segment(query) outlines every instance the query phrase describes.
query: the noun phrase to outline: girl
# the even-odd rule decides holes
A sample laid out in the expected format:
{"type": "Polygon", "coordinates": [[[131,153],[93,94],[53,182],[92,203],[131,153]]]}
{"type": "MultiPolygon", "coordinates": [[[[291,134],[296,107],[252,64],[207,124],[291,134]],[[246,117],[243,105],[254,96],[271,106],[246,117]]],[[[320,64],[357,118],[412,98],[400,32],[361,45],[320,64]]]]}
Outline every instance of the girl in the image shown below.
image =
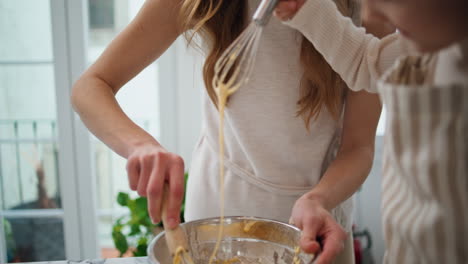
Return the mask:
{"type": "Polygon", "coordinates": [[[327,0],[289,0],[281,3],[275,13],[283,20],[293,18],[287,24],[301,31],[315,46],[352,89],[357,90],[367,87],[378,91],[387,109],[388,116],[383,177],[383,218],[387,249],[385,263],[468,263],[468,254],[466,247],[468,240],[468,127],[468,96],[468,3],[464,0],[412,0],[400,1],[368,0],[368,7],[372,15],[396,26],[401,33],[379,40],[352,25],[349,20],[339,15],[334,4],[327,0]],[[411,55],[414,48],[420,55],[411,55]]]}
{"type": "MultiPolygon", "coordinates": [[[[225,119],[225,167],[226,215],[243,215],[263,217],[287,222],[292,214],[295,223],[306,232],[322,236],[331,233],[324,241],[321,263],[328,263],[343,249],[343,242],[350,234],[352,202],[348,200],[366,178],[372,165],[375,131],[380,113],[380,105],[377,97],[363,92],[348,92],[343,82],[301,34],[272,19],[264,30],[256,59],[256,67],[249,82],[230,98],[225,119]]],[[[121,87],[145,67],[159,57],[181,33],[200,34],[203,40],[202,46],[207,55],[203,72],[206,88],[204,99],[203,132],[194,152],[186,196],[186,220],[219,216],[218,159],[217,148],[218,114],[211,80],[215,61],[246,26],[259,1],[201,0],[147,0],[136,18],[109,46],[96,63],[87,70],[73,88],[73,105],[89,129],[116,152],[128,159],[127,167],[130,187],[143,196],[148,196],[150,214],[154,222],[160,221],[161,191],[164,181],[170,184],[168,215],[172,229],[179,223],[179,214],[183,193],[183,181],[184,165],[181,157],[167,150],[155,139],[133,123],[120,109],[114,97],[121,87]]],[[[338,263],[353,263],[352,239],[347,239],[344,252],[338,257],[338,263]]],[[[338,4],[344,14],[358,16],[356,11],[359,7],[349,0],[338,0],[338,4]]],[[[317,247],[314,241],[303,239],[300,244],[306,249],[317,247]]]]}

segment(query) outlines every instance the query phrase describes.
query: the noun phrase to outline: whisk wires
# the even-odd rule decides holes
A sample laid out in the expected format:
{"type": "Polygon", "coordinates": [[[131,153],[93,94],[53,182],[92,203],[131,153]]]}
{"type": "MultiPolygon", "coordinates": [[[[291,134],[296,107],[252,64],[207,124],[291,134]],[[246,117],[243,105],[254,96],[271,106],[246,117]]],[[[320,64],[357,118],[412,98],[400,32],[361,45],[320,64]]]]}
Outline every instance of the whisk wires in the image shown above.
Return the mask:
{"type": "Polygon", "coordinates": [[[247,82],[252,72],[262,29],[263,28],[255,23],[251,23],[246,29],[223,53],[215,65],[214,69],[215,73],[212,82],[215,92],[219,93],[219,89],[227,89],[227,96],[231,95],[247,82]]]}

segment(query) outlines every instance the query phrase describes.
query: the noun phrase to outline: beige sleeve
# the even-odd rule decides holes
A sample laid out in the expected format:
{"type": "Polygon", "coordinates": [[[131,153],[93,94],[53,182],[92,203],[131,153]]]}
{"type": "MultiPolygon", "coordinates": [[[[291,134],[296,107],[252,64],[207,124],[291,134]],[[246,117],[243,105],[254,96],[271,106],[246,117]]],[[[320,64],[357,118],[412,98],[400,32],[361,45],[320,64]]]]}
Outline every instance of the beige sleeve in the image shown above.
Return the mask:
{"type": "Polygon", "coordinates": [[[350,19],[341,15],[333,2],[329,0],[306,0],[305,4],[298,12],[292,20],[284,23],[301,32],[314,46],[324,57],[332,67],[342,78],[352,90],[366,90],[375,92],[376,88],[375,84],[382,74],[393,65],[398,56],[406,54],[409,51],[397,33],[388,36],[382,39],[379,39],[370,34],[366,34],[364,28],[356,27],[350,19]]]}

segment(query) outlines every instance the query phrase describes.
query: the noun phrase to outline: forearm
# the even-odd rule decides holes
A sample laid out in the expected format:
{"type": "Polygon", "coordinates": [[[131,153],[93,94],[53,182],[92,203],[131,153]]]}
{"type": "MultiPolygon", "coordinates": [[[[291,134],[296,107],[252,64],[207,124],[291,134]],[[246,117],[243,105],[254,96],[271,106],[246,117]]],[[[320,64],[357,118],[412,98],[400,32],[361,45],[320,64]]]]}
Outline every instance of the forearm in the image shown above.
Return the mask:
{"type": "Polygon", "coordinates": [[[338,73],[351,89],[356,90],[362,89],[375,91],[375,84],[382,74],[393,65],[397,57],[406,53],[406,49],[396,34],[392,35],[380,40],[370,34],[366,34],[364,28],[359,28],[354,25],[350,19],[345,17],[340,14],[335,4],[330,0],[307,0],[291,21],[285,23],[300,31],[314,46],[324,57],[334,70],[338,73]]]}
{"type": "Polygon", "coordinates": [[[367,177],[372,166],[374,153],[373,146],[366,146],[364,147],[358,147],[348,150],[341,151],[329,167],[318,184],[309,192],[306,195],[309,199],[316,200],[324,206],[327,210],[331,210],[350,197],[358,190],[367,177]]]}
{"type": "Polygon", "coordinates": [[[111,88],[103,81],[98,78],[84,76],[73,86],[72,101],[75,110],[80,116],[82,120],[92,133],[117,153],[123,157],[127,158],[137,146],[147,143],[159,144],[153,137],[134,123],[123,111],[120,107],[111,88]]]}

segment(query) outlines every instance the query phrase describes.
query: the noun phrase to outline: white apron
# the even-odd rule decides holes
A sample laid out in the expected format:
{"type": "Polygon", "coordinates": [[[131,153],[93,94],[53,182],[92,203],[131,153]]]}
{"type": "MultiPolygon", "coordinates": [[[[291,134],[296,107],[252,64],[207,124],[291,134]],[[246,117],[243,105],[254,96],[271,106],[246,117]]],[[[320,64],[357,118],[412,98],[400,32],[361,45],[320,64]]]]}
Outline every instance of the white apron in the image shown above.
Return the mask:
{"type": "Polygon", "coordinates": [[[387,127],[385,139],[383,179],[382,183],[383,193],[382,199],[384,230],[387,249],[385,256],[385,263],[435,263],[468,263],[468,85],[435,86],[426,83],[434,80],[425,80],[424,76],[433,76],[430,71],[435,59],[409,57],[400,61],[394,70],[379,85],[379,91],[387,111],[387,127]]]}

